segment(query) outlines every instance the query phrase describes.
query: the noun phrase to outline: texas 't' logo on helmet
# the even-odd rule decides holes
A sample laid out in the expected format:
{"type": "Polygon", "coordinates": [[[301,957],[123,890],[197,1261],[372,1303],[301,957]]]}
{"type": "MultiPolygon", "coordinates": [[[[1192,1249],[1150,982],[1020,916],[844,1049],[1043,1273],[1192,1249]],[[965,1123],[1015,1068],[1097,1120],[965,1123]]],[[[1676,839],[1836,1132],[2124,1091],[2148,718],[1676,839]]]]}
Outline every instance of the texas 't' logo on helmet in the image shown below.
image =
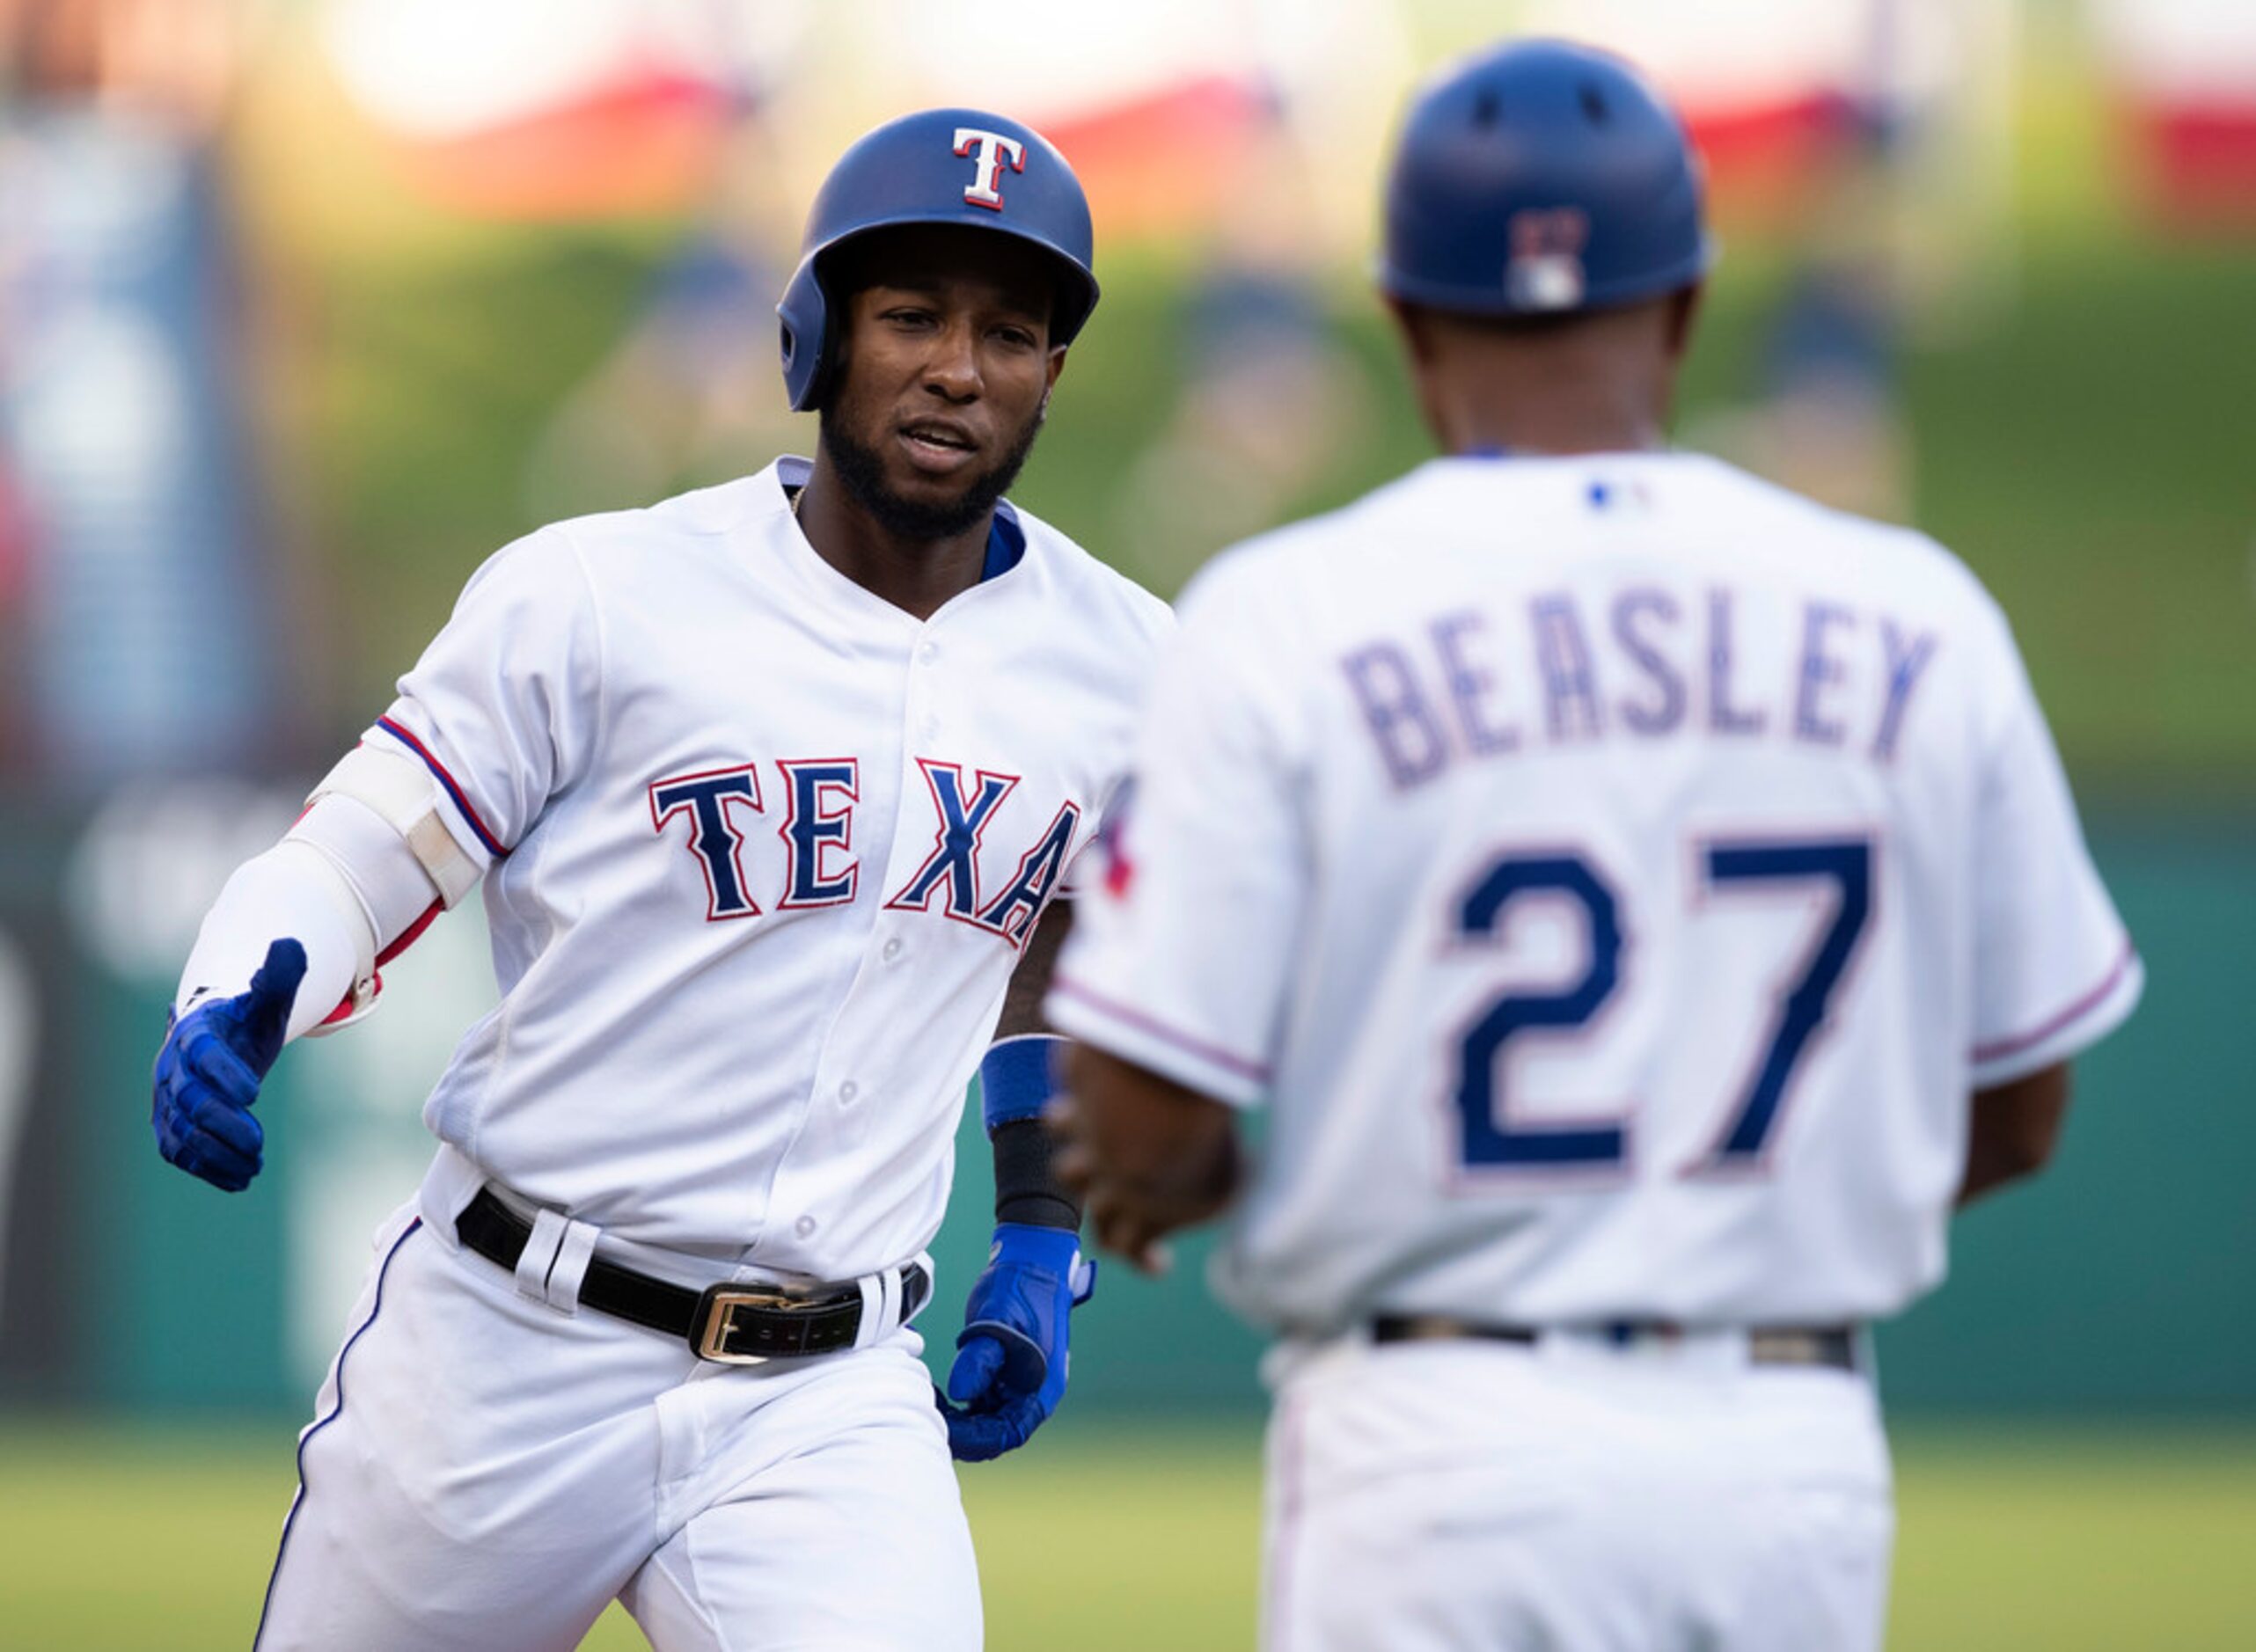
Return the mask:
{"type": "Polygon", "coordinates": [[[963,192],[965,201],[1000,212],[1005,201],[998,186],[1004,166],[1014,172],[1024,172],[1025,146],[1018,138],[979,128],[956,128],[953,136],[953,153],[959,157],[976,157],[974,179],[963,192]]]}

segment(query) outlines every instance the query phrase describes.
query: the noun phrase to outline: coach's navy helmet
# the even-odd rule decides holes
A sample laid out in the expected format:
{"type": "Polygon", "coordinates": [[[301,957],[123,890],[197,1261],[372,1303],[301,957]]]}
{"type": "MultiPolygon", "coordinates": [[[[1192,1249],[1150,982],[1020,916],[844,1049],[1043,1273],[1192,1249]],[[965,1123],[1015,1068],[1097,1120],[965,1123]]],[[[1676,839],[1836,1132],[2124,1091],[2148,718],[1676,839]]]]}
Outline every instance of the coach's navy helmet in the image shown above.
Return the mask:
{"type": "Polygon", "coordinates": [[[1377,280],[1387,295],[1435,309],[1502,316],[1569,312],[1624,304],[1694,284],[1710,265],[1713,247],[1703,224],[1700,167],[1680,119],[1638,72],[1614,55],[1568,42],[1530,39],[1499,46],[1443,71],[1419,92],[1405,121],[1386,191],[1384,244],[1377,280]]]}
{"type": "Polygon", "coordinates": [[[1051,253],[1059,278],[1050,336],[1052,345],[1070,344],[1097,302],[1090,211],[1080,182],[1059,150],[1031,128],[1004,117],[971,109],[949,108],[916,113],[878,127],[854,143],[836,164],[815,200],[803,236],[802,258],[779,305],[782,372],[793,409],[815,406],[837,353],[836,293],[825,284],[825,267],[837,248],[867,233],[902,225],[955,224],[1013,235],[1051,253]]]}

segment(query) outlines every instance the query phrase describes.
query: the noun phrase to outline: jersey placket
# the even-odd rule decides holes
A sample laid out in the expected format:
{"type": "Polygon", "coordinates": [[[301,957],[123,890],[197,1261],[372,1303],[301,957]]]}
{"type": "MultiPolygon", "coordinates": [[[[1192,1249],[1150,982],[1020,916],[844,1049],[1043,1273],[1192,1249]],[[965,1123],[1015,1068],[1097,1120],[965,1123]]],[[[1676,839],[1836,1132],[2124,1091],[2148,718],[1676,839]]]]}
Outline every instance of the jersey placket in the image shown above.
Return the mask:
{"type": "MultiPolygon", "coordinates": [[[[934,817],[922,759],[931,759],[947,734],[936,672],[948,650],[927,623],[905,639],[899,666],[902,697],[895,753],[893,808],[878,832],[867,808],[857,812],[863,842],[858,900],[875,903],[850,984],[818,1049],[801,1126],[778,1166],[768,1199],[768,1246],[787,1245],[802,1253],[833,1254],[830,1234],[846,1199],[866,1207],[873,1202],[860,1154],[881,1108],[905,1099],[887,1095],[890,1071],[877,1060],[884,1043],[875,1034],[892,1015],[917,968],[951,938],[933,922],[941,914],[889,909],[886,903],[910,881],[932,852],[934,817]]],[[[905,1255],[923,1241],[919,1235],[901,1235],[905,1255]]],[[[883,1196],[910,1189],[878,1189],[877,1204],[892,1202],[883,1196]]],[[[898,1257],[856,1258],[874,1267],[898,1257]]]]}

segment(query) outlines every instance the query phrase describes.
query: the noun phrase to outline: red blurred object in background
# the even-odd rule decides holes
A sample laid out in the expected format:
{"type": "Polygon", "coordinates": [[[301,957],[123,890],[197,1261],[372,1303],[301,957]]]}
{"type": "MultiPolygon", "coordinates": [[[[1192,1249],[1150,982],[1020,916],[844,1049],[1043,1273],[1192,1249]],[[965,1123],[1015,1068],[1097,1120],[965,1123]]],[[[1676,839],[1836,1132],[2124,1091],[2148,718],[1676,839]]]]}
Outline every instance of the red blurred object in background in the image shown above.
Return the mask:
{"type": "Polygon", "coordinates": [[[2256,233],[2256,91],[2245,99],[2128,99],[2122,114],[2130,139],[2138,206],[2165,226],[2180,230],[2256,233]]]}
{"type": "Polygon", "coordinates": [[[1107,236],[1128,236],[1214,219],[1227,208],[1250,147],[1258,142],[1270,113],[1259,89],[1245,80],[1220,75],[1200,77],[1087,114],[1053,120],[1042,128],[1071,162],[1089,197],[1093,213],[1107,236]]]}
{"type": "Polygon", "coordinates": [[[2135,212],[2159,228],[2197,233],[2256,231],[2256,8],[2244,0],[2088,0],[2102,62],[2113,92],[2135,212]]]}
{"type": "Polygon", "coordinates": [[[738,111],[736,99],[711,83],[660,70],[590,89],[568,101],[455,138],[395,137],[392,147],[402,172],[423,197],[450,210],[480,218],[553,221],[679,210],[702,198],[721,162],[724,144],[738,111]]]}
{"type": "Polygon", "coordinates": [[[1688,100],[1684,106],[1686,124],[1707,165],[1711,211],[1727,226],[1783,223],[1798,216],[1816,192],[1829,187],[1837,178],[1837,169],[1860,142],[1861,127],[1854,102],[1843,93],[1819,86],[1771,100],[1725,103],[1688,100]]]}

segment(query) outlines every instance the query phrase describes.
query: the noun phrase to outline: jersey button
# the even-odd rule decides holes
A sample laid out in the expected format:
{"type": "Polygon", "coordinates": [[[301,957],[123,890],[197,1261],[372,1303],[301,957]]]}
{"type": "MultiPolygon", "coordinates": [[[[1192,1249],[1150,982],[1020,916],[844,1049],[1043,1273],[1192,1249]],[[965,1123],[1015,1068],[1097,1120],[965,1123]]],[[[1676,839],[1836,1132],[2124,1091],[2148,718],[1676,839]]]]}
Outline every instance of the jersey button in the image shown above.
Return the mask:
{"type": "Polygon", "coordinates": [[[928,640],[922,643],[918,648],[916,656],[919,662],[928,665],[933,663],[937,658],[940,651],[937,643],[928,640]]]}
{"type": "Polygon", "coordinates": [[[840,1085],[837,1093],[839,1102],[843,1105],[851,1106],[856,1100],[859,1094],[859,1088],[856,1082],[849,1079],[840,1085]]]}
{"type": "Polygon", "coordinates": [[[881,955],[884,961],[890,963],[897,960],[903,950],[903,942],[897,937],[887,939],[881,950],[881,955]]]}
{"type": "Polygon", "coordinates": [[[809,1237],[817,1231],[818,1224],[816,1219],[810,1216],[801,1216],[795,1224],[795,1233],[802,1239],[809,1237]]]}

